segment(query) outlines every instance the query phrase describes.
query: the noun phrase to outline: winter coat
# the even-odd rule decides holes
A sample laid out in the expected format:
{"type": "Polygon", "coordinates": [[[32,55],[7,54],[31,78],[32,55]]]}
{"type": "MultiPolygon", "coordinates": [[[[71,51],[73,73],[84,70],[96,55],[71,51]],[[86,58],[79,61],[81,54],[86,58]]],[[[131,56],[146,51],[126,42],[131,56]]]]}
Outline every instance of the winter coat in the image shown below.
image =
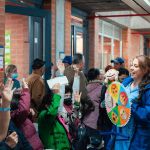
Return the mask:
{"type": "MultiPolygon", "coordinates": [[[[13,150],[32,150],[32,148],[28,141],[27,140],[24,136],[22,132],[17,128],[16,127],[12,121],[11,120],[9,126],[8,131],[15,132],[17,133],[18,137],[18,143],[14,149],[13,150]]],[[[0,141],[0,150],[12,150],[5,142],[6,141],[2,141],[1,143],[0,141]]]]}
{"type": "MultiPolygon", "coordinates": [[[[81,98],[84,99],[86,98],[87,94],[86,86],[87,84],[87,80],[83,72],[79,71],[79,73],[78,73],[80,77],[80,92],[82,92],[81,98]]],[[[72,66],[73,65],[69,66],[65,69],[64,74],[67,78],[69,82],[69,86],[71,90],[73,85],[75,72],[72,66]]]]}
{"type": "Polygon", "coordinates": [[[60,104],[61,97],[59,95],[55,94],[54,93],[51,104],[50,105],[47,109],[41,111],[40,115],[39,113],[38,124],[38,128],[40,137],[44,145],[45,150],[46,149],[63,150],[70,150],[70,144],[68,139],[66,130],[61,122],[62,121],[59,121],[57,116],[58,114],[58,108],[60,104]]]}
{"type": "Polygon", "coordinates": [[[150,150],[150,84],[148,84],[145,88],[143,94],[142,93],[142,98],[138,101],[133,101],[132,108],[132,113],[135,120],[135,128],[132,140],[131,141],[130,150],[150,150]]]}
{"type": "Polygon", "coordinates": [[[122,83],[125,87],[132,82],[133,82],[133,78],[130,76],[126,78],[125,78],[122,83]]]}
{"type": "MultiPolygon", "coordinates": [[[[108,148],[106,149],[110,150],[110,147],[115,150],[128,150],[130,146],[131,140],[133,137],[134,132],[135,128],[135,123],[134,118],[132,112],[130,118],[130,119],[128,123],[123,127],[119,127],[115,126],[113,128],[113,132],[115,132],[115,136],[113,136],[113,137],[110,141],[108,145],[108,148]]],[[[136,87],[133,89],[131,89],[131,84],[133,80],[132,78],[129,78],[124,82],[123,83],[126,88],[126,91],[128,95],[129,100],[131,103],[135,100],[137,100],[139,94],[139,90],[138,87],[136,87]]]]}
{"type": "Polygon", "coordinates": [[[45,94],[45,85],[44,81],[40,75],[33,73],[31,75],[30,74],[26,80],[28,84],[31,97],[31,107],[38,112],[38,109],[42,102],[42,100],[45,94]]]}
{"type": "Polygon", "coordinates": [[[23,89],[18,105],[18,108],[16,110],[12,111],[11,112],[11,117],[17,127],[22,130],[22,131],[34,150],[42,150],[43,148],[43,146],[39,137],[33,124],[29,118],[28,119],[29,114],[30,104],[30,97],[29,90],[27,89],[23,89]]]}
{"type": "Polygon", "coordinates": [[[89,82],[87,86],[87,89],[88,95],[90,98],[90,99],[93,103],[95,108],[94,111],[93,111],[88,115],[84,117],[83,122],[86,126],[91,127],[89,128],[97,129],[97,122],[99,115],[100,97],[101,93],[102,85],[100,81],[91,81],[93,82],[89,82]]]}

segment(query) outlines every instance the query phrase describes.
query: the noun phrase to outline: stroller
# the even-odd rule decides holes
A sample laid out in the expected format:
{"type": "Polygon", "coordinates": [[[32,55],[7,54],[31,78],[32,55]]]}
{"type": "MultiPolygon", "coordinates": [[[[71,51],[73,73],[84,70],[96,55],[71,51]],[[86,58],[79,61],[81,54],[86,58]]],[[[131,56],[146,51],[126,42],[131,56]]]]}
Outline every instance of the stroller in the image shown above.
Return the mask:
{"type": "Polygon", "coordinates": [[[87,146],[87,150],[103,150],[104,148],[104,140],[103,142],[102,137],[96,138],[91,136],[90,138],[90,142],[87,146]]]}
{"type": "Polygon", "coordinates": [[[104,146],[104,142],[101,135],[99,133],[97,134],[93,134],[89,132],[89,129],[85,128],[84,124],[80,124],[77,131],[77,136],[75,144],[75,148],[73,149],[78,150],[82,150],[80,149],[85,150],[103,150],[104,146]]]}

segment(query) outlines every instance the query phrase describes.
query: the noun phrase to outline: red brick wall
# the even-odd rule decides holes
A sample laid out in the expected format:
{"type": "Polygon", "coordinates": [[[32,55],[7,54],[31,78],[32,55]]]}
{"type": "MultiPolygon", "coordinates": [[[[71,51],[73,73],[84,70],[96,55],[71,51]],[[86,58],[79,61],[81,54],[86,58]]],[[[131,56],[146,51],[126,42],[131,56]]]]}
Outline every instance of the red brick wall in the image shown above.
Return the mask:
{"type": "Polygon", "coordinates": [[[120,55],[120,42],[116,40],[114,40],[114,58],[121,56],[120,55]]]}
{"type": "Polygon", "coordinates": [[[65,38],[64,36],[65,40],[65,54],[67,55],[71,55],[71,4],[70,0],[65,0],[65,38]]]}
{"type": "Polygon", "coordinates": [[[55,40],[56,36],[55,38],[56,30],[56,22],[55,24],[56,18],[56,1],[54,0],[48,0],[50,1],[45,1],[44,6],[45,9],[50,11],[51,13],[51,26],[50,24],[51,30],[51,43],[50,41],[51,45],[51,58],[52,62],[55,62],[56,54],[56,38],[55,40]]]}
{"type": "MultiPolygon", "coordinates": [[[[0,45],[4,47],[5,43],[5,0],[0,0],[0,45]]],[[[2,81],[4,76],[4,73],[1,69],[0,74],[0,83],[2,81]]]]}
{"type": "Polygon", "coordinates": [[[27,76],[29,73],[29,47],[28,30],[28,18],[27,16],[11,14],[10,13],[6,13],[5,16],[6,16],[5,21],[5,30],[10,32],[10,37],[11,41],[10,45],[11,49],[11,63],[16,65],[18,69],[19,77],[20,78],[27,77],[27,76]]]}
{"type": "Polygon", "coordinates": [[[94,66],[94,55],[95,51],[94,53],[95,49],[94,47],[95,41],[94,39],[95,35],[95,28],[94,30],[95,26],[95,20],[93,19],[91,20],[89,20],[89,30],[88,28],[89,34],[89,43],[90,41],[89,48],[89,68],[95,67],[94,66]]]}
{"type": "Polygon", "coordinates": [[[100,60],[100,55],[99,42],[99,36],[97,31],[99,31],[99,20],[97,17],[95,20],[95,34],[94,39],[95,37],[94,51],[94,61],[95,59],[94,66],[97,68],[99,68],[100,60]]]}
{"type": "Polygon", "coordinates": [[[126,67],[130,67],[129,66],[130,59],[131,60],[136,56],[142,54],[143,54],[143,48],[141,52],[141,50],[140,43],[143,42],[141,38],[142,35],[138,34],[132,34],[132,32],[136,32],[135,31],[128,29],[124,29],[123,31],[122,29],[122,34],[123,50],[123,58],[125,58],[126,64],[125,62],[126,67]]]}
{"type": "MultiPolygon", "coordinates": [[[[52,62],[53,62],[57,61],[55,60],[56,56],[56,35],[55,37],[56,33],[56,1],[54,0],[50,0],[52,1],[45,1],[44,7],[46,10],[50,10],[51,12],[51,54],[52,62]]],[[[71,53],[71,1],[69,0],[65,0],[65,37],[64,35],[65,41],[65,53],[66,55],[70,55],[71,53]]]]}
{"type": "Polygon", "coordinates": [[[0,0],[0,45],[3,45],[4,47],[5,39],[4,35],[5,31],[5,10],[4,6],[5,4],[5,0],[0,0]]]}

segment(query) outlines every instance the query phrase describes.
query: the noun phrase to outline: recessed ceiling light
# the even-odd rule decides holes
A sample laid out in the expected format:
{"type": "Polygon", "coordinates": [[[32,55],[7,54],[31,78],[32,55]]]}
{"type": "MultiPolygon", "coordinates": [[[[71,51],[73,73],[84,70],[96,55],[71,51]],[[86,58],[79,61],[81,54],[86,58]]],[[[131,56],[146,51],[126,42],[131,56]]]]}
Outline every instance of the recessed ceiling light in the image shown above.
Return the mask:
{"type": "Polygon", "coordinates": [[[150,6],[150,1],[148,0],[144,0],[146,4],[150,6]]]}

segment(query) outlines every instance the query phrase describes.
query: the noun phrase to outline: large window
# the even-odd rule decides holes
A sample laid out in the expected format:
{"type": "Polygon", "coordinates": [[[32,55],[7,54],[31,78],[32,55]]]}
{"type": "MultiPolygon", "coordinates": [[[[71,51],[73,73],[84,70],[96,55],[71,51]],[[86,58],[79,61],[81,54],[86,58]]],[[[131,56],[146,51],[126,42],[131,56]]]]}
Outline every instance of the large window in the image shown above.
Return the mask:
{"type": "Polygon", "coordinates": [[[116,57],[122,56],[122,45],[121,32],[121,28],[118,27],[114,25],[104,21],[100,20],[99,25],[99,50],[100,60],[99,64],[100,64],[99,68],[103,70],[105,69],[103,68],[110,64],[111,59],[114,59],[116,57]]]}
{"type": "Polygon", "coordinates": [[[72,17],[72,37],[71,35],[72,39],[71,41],[72,41],[71,45],[72,43],[72,55],[75,53],[82,53],[83,55],[84,51],[84,47],[83,44],[84,46],[83,42],[84,44],[84,40],[83,25],[83,20],[80,18],[73,16],[72,17]]]}

